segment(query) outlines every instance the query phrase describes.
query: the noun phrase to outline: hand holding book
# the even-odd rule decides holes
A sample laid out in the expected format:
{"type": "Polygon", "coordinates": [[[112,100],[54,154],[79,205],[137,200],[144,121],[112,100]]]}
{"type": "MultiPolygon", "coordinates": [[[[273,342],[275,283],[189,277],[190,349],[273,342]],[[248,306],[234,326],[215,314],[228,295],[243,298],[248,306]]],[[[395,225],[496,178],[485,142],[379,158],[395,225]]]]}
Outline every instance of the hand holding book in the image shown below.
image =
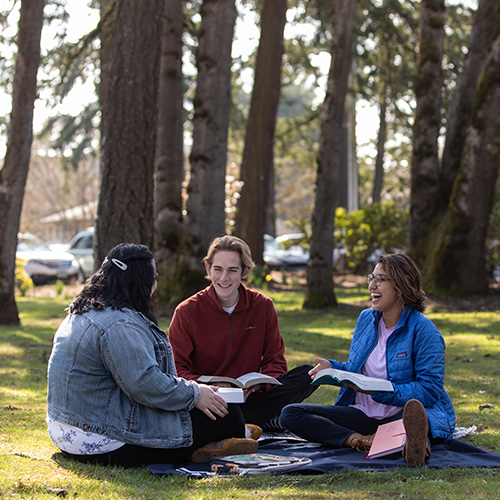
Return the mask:
{"type": "Polygon", "coordinates": [[[391,382],[387,380],[372,377],[368,377],[360,374],[331,368],[327,368],[319,371],[316,373],[312,382],[313,385],[320,385],[324,384],[340,386],[344,385],[351,386],[356,386],[355,390],[369,393],[375,391],[381,391],[394,392],[394,388],[391,382]]]}
{"type": "Polygon", "coordinates": [[[312,369],[307,373],[312,377],[310,378],[314,380],[314,379],[318,372],[325,369],[332,368],[330,361],[324,358],[319,358],[317,357],[313,359],[316,364],[313,369],[312,369]]]}

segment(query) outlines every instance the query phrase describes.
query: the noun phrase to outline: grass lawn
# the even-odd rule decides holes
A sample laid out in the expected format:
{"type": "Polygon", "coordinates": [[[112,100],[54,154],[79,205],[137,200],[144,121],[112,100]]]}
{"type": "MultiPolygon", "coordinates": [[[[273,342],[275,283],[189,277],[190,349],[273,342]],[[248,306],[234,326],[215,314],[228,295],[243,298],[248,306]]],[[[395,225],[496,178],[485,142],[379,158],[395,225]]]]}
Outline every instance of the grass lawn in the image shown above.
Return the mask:
{"type": "MultiPolygon", "coordinates": [[[[18,299],[22,327],[0,327],[0,498],[45,499],[63,497],[74,499],[283,499],[401,499],[499,499],[500,470],[453,468],[443,470],[402,468],[385,472],[350,472],[319,475],[297,475],[196,479],[180,477],[154,476],[145,468],[129,469],[79,464],[66,459],[51,443],[46,432],[46,368],[54,332],[65,315],[65,308],[73,297],[64,295],[53,297],[23,297],[18,299]]],[[[479,432],[462,439],[472,444],[500,453],[500,313],[500,299],[498,305],[469,310],[432,303],[427,314],[436,324],[446,339],[446,387],[454,403],[459,427],[477,426],[479,432]]],[[[281,330],[287,346],[287,357],[290,367],[303,363],[311,363],[316,355],[346,360],[351,334],[360,311],[367,305],[366,287],[350,283],[335,288],[339,306],[331,310],[305,311],[301,309],[303,296],[301,291],[270,291],[279,313],[281,330]]],[[[310,403],[333,403],[338,390],[332,386],[322,386],[309,398],[310,403]]],[[[168,320],[160,322],[163,329],[168,327],[168,320]]]]}

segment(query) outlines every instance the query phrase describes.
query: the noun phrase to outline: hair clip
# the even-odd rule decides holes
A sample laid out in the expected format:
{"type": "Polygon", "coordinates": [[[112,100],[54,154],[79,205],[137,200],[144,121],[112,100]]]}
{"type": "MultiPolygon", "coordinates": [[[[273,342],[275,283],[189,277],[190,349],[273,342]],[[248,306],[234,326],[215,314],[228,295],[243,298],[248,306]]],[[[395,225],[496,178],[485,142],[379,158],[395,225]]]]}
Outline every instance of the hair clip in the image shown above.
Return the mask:
{"type": "Polygon", "coordinates": [[[117,259],[113,258],[110,260],[119,268],[124,271],[128,268],[127,264],[117,259]]]}

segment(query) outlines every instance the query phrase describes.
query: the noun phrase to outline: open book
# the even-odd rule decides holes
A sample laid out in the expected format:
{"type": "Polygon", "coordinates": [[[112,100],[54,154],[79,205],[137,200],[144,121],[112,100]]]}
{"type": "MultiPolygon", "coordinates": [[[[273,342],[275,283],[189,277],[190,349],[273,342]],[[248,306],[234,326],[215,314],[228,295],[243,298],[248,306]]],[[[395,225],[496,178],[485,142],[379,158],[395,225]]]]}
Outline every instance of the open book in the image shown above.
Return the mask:
{"type": "Polygon", "coordinates": [[[261,453],[253,453],[255,454],[238,455],[215,457],[211,459],[212,464],[231,465],[237,466],[236,473],[240,475],[246,475],[270,473],[278,473],[284,471],[289,471],[299,469],[307,465],[311,464],[312,460],[308,458],[302,458],[290,456],[283,456],[261,453]]]}
{"type": "Polygon", "coordinates": [[[246,389],[258,384],[269,384],[282,385],[276,378],[256,372],[251,372],[236,378],[221,376],[211,376],[203,375],[198,378],[197,382],[208,384],[224,383],[228,383],[239,388],[246,389]]]}
{"type": "Polygon", "coordinates": [[[395,421],[380,425],[377,429],[372,445],[366,459],[370,459],[383,456],[403,450],[406,440],[406,434],[403,422],[403,418],[395,421]]]}
{"type": "Polygon", "coordinates": [[[355,385],[361,389],[367,391],[379,391],[394,392],[394,388],[391,382],[387,380],[372,377],[368,377],[360,374],[331,368],[321,370],[317,373],[314,379],[311,383],[314,385],[330,384],[329,385],[341,386],[346,384],[351,384],[355,385]]]}

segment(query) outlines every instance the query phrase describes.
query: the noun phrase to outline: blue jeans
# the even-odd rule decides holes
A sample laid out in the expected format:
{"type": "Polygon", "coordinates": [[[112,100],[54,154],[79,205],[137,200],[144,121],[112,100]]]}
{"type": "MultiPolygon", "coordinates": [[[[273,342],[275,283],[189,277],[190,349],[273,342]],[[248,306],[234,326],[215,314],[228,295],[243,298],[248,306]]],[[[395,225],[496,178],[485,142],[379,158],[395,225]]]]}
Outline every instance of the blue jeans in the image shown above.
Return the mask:
{"type": "Polygon", "coordinates": [[[394,416],[386,419],[376,419],[368,417],[360,410],[351,407],[313,404],[292,404],[285,407],[282,411],[280,419],[281,425],[298,436],[312,442],[323,443],[335,448],[341,448],[348,437],[355,432],[365,435],[374,434],[379,425],[402,418],[403,410],[394,416]]]}

